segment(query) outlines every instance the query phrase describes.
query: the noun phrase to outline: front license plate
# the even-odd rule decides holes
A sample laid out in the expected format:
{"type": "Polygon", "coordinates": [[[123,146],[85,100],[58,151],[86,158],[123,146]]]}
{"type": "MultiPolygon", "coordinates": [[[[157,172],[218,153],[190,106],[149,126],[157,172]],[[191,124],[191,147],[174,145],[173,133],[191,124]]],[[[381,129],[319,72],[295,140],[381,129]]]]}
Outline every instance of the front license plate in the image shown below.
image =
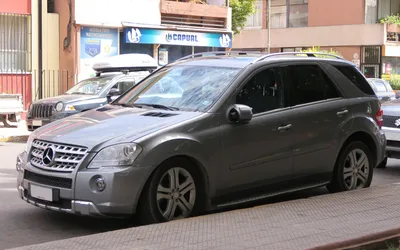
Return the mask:
{"type": "Polygon", "coordinates": [[[38,199],[52,202],[53,200],[53,194],[52,189],[48,188],[46,188],[34,185],[30,185],[30,193],[33,198],[37,198],[38,199]]]}
{"type": "Polygon", "coordinates": [[[32,123],[33,126],[42,126],[42,120],[33,120],[32,123]]]}

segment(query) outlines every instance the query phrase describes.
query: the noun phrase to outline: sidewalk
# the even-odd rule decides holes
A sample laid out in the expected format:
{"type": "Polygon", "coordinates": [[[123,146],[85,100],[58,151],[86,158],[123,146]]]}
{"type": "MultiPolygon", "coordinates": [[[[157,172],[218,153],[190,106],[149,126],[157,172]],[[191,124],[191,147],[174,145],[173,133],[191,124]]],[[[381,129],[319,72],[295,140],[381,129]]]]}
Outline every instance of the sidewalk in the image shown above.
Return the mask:
{"type": "Polygon", "coordinates": [[[4,126],[0,121],[0,142],[26,142],[28,137],[29,137],[30,132],[27,130],[25,121],[22,121],[18,123],[14,123],[8,122],[14,127],[9,128],[5,127],[4,126]]]}
{"type": "Polygon", "coordinates": [[[170,222],[114,231],[110,232],[58,241],[14,249],[52,249],[159,249],[227,249],[231,250],[248,249],[338,249],[357,246],[368,241],[374,241],[400,234],[400,185],[393,184],[382,186],[331,195],[325,195],[304,199],[209,215],[170,222]]]}

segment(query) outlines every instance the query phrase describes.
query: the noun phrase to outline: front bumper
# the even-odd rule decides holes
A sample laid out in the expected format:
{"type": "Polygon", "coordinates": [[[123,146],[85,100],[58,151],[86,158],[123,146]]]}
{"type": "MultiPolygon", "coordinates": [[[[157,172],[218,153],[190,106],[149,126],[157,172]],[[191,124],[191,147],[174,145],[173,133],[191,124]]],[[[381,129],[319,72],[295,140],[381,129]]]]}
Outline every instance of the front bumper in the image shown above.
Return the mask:
{"type": "MultiPolygon", "coordinates": [[[[26,162],[27,157],[25,152],[17,157],[17,186],[20,198],[32,205],[49,210],[85,216],[118,218],[123,217],[128,217],[135,213],[137,204],[143,187],[145,185],[147,178],[151,173],[149,168],[125,168],[89,169],[80,167],[71,174],[49,172],[37,168],[26,162]],[[53,198],[51,201],[37,198],[31,196],[32,185],[50,190],[53,194],[53,198]],[[100,192],[93,187],[93,180],[100,176],[106,181],[106,188],[100,192]],[[70,186],[66,185],[64,180],[70,180],[70,186]]],[[[90,161],[87,159],[82,162],[83,167],[90,161]]],[[[92,159],[89,155],[87,158],[92,159]]]]}
{"type": "Polygon", "coordinates": [[[75,112],[61,112],[53,115],[49,117],[47,117],[33,118],[28,115],[27,120],[26,118],[26,123],[28,131],[33,131],[36,129],[55,121],[58,120],[68,117],[72,115],[80,113],[77,111],[73,111],[75,112]]]}
{"type": "Polygon", "coordinates": [[[391,158],[395,158],[400,159],[400,129],[396,128],[384,127],[382,127],[382,131],[386,134],[385,135],[387,141],[386,152],[387,157],[391,158]]]}

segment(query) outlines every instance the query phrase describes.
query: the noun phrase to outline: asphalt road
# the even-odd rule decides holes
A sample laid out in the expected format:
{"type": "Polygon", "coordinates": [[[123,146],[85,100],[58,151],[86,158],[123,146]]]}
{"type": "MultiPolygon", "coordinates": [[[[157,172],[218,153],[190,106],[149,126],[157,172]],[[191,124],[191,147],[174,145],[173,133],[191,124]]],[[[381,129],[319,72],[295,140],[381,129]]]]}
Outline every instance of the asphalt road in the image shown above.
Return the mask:
{"type": "MultiPolygon", "coordinates": [[[[35,244],[74,237],[103,232],[135,226],[135,222],[123,220],[116,220],[96,219],[69,215],[43,210],[32,206],[19,199],[16,189],[15,172],[15,161],[16,155],[24,150],[25,144],[20,144],[0,143],[0,250],[21,246],[35,244]]],[[[372,185],[376,185],[400,182],[400,161],[390,159],[386,169],[376,169],[372,185]]],[[[324,188],[298,193],[275,198],[262,204],[309,197],[328,193],[324,188]]]]}

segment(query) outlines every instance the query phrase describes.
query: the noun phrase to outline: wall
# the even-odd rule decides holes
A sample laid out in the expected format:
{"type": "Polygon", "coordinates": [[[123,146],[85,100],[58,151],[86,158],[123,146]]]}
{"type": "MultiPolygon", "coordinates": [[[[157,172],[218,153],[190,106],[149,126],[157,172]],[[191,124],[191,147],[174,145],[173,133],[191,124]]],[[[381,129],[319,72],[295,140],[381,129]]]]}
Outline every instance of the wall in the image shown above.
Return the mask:
{"type": "Polygon", "coordinates": [[[348,24],[363,24],[365,19],[364,6],[364,0],[309,0],[308,7],[309,18],[308,19],[309,27],[318,26],[343,25],[348,24]]]}
{"type": "MultiPolygon", "coordinates": [[[[380,45],[385,43],[385,26],[382,24],[362,24],[360,25],[323,26],[316,27],[296,28],[271,29],[271,47],[300,47],[323,46],[349,46],[372,45],[380,45]]],[[[267,46],[268,31],[265,29],[261,29],[257,30],[243,30],[240,34],[235,36],[233,40],[233,48],[266,48],[267,46]]]]}
{"type": "Polygon", "coordinates": [[[0,13],[4,13],[23,14],[31,14],[31,0],[0,0],[0,13]]]}
{"type": "MultiPolygon", "coordinates": [[[[65,80],[68,83],[67,87],[65,82],[62,87],[65,92],[75,81],[75,75],[77,71],[78,66],[77,51],[78,51],[77,44],[77,31],[79,30],[79,26],[71,25],[70,36],[70,43],[68,47],[64,50],[64,40],[67,36],[68,26],[70,15],[69,11],[68,0],[59,0],[55,2],[55,12],[57,12],[59,16],[59,34],[58,38],[59,46],[59,65],[60,71],[64,72],[65,80]]],[[[72,10],[71,17],[72,23],[75,18],[74,16],[75,2],[76,1],[72,0],[72,10]]]]}

